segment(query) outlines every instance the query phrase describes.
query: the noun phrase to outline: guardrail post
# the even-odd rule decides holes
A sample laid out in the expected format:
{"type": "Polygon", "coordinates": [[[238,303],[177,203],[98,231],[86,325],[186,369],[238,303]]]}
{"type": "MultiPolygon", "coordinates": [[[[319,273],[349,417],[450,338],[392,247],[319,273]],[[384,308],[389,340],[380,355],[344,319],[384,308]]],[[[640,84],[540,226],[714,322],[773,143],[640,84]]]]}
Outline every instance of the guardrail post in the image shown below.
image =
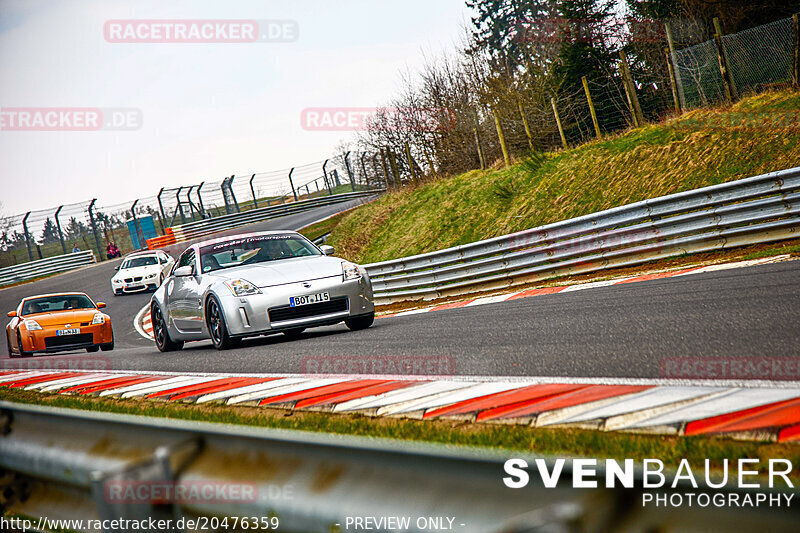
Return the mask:
{"type": "Polygon", "coordinates": [[[326,170],[326,166],[330,159],[326,159],[324,162],[322,167],[323,171],[323,176],[330,195],[333,195],[332,188],[329,182],[328,177],[326,170]]]}
{"type": "Polygon", "coordinates": [[[292,167],[289,172],[288,177],[294,200],[296,203],[298,200],[298,196],[292,180],[292,174],[294,170],[294,167],[292,167]]]}
{"type": "Polygon", "coordinates": [[[32,261],[34,260],[32,250],[30,243],[30,236],[29,231],[27,227],[27,219],[32,212],[28,211],[22,221],[23,228],[25,236],[26,244],[29,256],[29,260],[32,261]]]}
{"type": "Polygon", "coordinates": [[[88,212],[91,226],[93,234],[94,234],[95,242],[98,252],[98,261],[102,261],[104,256],[103,250],[99,236],[93,210],[96,200],[97,199],[92,199],[88,207],[88,212]]]}
{"type": "Polygon", "coordinates": [[[58,216],[64,205],[60,205],[57,209],[54,215],[54,217],[63,253],[65,254],[67,253],[62,230],[60,222],[58,216]]]}
{"type": "MultiPolygon", "coordinates": [[[[251,177],[249,181],[249,183],[253,199],[254,207],[254,208],[258,208],[258,203],[253,183],[253,182],[256,175],[254,172],[251,177]]],[[[269,202],[268,200],[268,204],[269,206],[269,202]]]]}

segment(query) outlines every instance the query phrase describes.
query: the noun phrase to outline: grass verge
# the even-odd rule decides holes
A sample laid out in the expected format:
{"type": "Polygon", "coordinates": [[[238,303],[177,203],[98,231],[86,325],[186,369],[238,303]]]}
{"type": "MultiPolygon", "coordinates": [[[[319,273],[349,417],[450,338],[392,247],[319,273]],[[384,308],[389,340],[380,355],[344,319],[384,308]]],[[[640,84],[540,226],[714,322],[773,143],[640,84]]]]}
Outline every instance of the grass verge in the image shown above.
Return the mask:
{"type": "Polygon", "coordinates": [[[314,240],[326,234],[331,233],[348,213],[347,211],[343,212],[328,218],[320,222],[307,226],[299,230],[298,232],[310,240],[314,240]]]}
{"type": "Polygon", "coordinates": [[[769,92],[745,99],[732,106],[706,110],[697,110],[660,124],[654,124],[591,142],[570,150],[533,157],[506,168],[473,171],[390,192],[376,201],[353,211],[334,230],[328,243],[336,247],[339,255],[360,263],[382,261],[468,243],[600,211],[638,201],[796,166],[800,160],[800,129],[775,127],[765,124],[738,126],[744,116],[771,117],[771,124],[792,123],[790,119],[800,108],[800,91],[785,90],[769,92]]]}
{"type": "MultiPolygon", "coordinates": [[[[221,405],[206,405],[67,396],[0,388],[0,398],[9,401],[66,408],[207,422],[364,436],[487,448],[547,455],[626,459],[661,458],[667,467],[676,468],[684,457],[694,464],[701,464],[706,459],[721,467],[723,458],[733,462],[740,458],[787,458],[794,464],[800,463],[800,445],[747,442],[715,437],[683,437],[644,435],[571,429],[532,428],[523,426],[464,423],[438,420],[427,421],[294,411],[255,407],[233,407],[221,405]]],[[[795,471],[794,476],[800,481],[800,471],[795,471]]]]}

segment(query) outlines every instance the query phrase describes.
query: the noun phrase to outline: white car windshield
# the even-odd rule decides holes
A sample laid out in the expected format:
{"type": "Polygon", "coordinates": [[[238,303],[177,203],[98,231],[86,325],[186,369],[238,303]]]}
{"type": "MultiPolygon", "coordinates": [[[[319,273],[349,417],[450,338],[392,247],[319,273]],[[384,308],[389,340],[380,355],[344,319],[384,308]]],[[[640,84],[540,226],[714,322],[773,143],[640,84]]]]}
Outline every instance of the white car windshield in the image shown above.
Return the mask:
{"type": "Polygon", "coordinates": [[[146,256],[144,257],[136,257],[128,259],[124,262],[120,268],[122,270],[131,268],[135,268],[145,266],[157,265],[158,261],[156,257],[152,256],[146,256]]]}
{"type": "Polygon", "coordinates": [[[248,237],[202,247],[200,251],[202,270],[205,273],[225,268],[300,257],[323,255],[316,247],[304,238],[294,235],[267,235],[263,236],[248,237]]]}

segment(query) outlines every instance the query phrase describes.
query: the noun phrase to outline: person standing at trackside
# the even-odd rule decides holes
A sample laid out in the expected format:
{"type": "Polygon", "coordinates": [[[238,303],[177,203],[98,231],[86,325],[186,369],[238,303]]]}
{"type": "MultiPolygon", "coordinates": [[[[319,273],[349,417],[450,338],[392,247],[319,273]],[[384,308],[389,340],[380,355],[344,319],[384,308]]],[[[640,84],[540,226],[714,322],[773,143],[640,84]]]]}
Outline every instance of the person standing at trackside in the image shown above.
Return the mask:
{"type": "Polygon", "coordinates": [[[107,259],[111,259],[122,256],[121,255],[121,253],[117,247],[114,241],[112,239],[107,246],[107,259]]]}
{"type": "Polygon", "coordinates": [[[78,243],[73,243],[72,253],[80,252],[81,251],[77,244],[78,243]]]}

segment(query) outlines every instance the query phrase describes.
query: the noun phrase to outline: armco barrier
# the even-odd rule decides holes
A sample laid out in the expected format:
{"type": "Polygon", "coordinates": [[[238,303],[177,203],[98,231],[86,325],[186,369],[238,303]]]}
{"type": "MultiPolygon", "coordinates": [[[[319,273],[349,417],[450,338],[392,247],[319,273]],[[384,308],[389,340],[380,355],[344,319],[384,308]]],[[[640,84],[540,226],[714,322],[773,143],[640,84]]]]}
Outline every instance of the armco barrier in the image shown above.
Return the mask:
{"type": "Polygon", "coordinates": [[[184,224],[172,228],[176,242],[180,243],[188,240],[201,238],[218,232],[270,219],[301,212],[316,208],[374,195],[382,190],[370,190],[329,196],[285,204],[256,209],[240,213],[231,214],[184,224]]]}
{"type": "Polygon", "coordinates": [[[48,258],[0,269],[0,286],[16,283],[74,269],[97,262],[96,261],[93,251],[87,250],[48,258]]]}
{"type": "Polygon", "coordinates": [[[486,240],[434,252],[365,265],[371,277],[377,303],[433,298],[500,288],[532,282],[556,276],[569,275],[640,263],[676,255],[800,237],[800,167],[643,201],[572,219],[486,240]]]}
{"type": "MultiPolygon", "coordinates": [[[[723,488],[708,489],[698,471],[699,489],[692,474],[664,472],[663,481],[645,485],[640,467],[630,468],[631,488],[623,490],[623,471],[606,478],[605,461],[555,459],[515,452],[504,452],[309,432],[155,418],[0,402],[0,468],[3,472],[3,498],[0,506],[7,516],[22,516],[33,520],[30,530],[62,529],[38,519],[76,519],[68,530],[97,531],[88,521],[115,524],[114,532],[140,531],[139,520],[163,520],[163,531],[243,531],[251,529],[306,533],[355,530],[353,518],[383,523],[369,528],[379,531],[425,532],[446,530],[464,533],[537,532],[611,532],[744,531],[797,532],[798,512],[788,501],[793,492],[778,476],[774,490],[750,476],[743,488],[736,488],[734,473],[723,488]],[[530,467],[530,482],[516,489],[505,486],[503,480],[519,481],[503,465],[511,457],[525,460],[530,467]],[[536,467],[552,472],[551,487],[546,489],[536,467]],[[751,503],[768,493],[786,504],[751,503]],[[714,499],[716,505],[697,505],[703,496],[714,499]],[[654,495],[673,503],[656,505],[654,495]],[[607,488],[605,479],[614,479],[614,488],[607,488]],[[575,478],[586,488],[575,488],[575,478]],[[245,528],[235,525],[246,519],[245,528]]],[[[746,466],[766,474],[765,460],[746,466]]]]}

